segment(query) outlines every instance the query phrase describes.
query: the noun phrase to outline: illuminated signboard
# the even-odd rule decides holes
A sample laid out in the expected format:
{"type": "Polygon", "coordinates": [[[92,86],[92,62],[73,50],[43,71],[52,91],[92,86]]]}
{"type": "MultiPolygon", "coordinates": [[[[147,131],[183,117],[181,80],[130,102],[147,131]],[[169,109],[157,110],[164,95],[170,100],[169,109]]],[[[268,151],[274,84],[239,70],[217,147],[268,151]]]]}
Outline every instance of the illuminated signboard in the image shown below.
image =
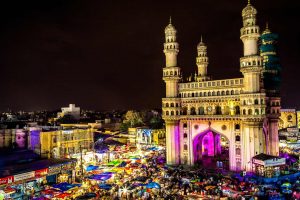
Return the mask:
{"type": "Polygon", "coordinates": [[[14,175],[14,181],[16,181],[14,182],[23,180],[33,178],[35,177],[35,173],[33,170],[32,172],[28,172],[16,175],[14,175]]]}
{"type": "Polygon", "coordinates": [[[48,168],[44,168],[46,169],[36,170],[35,173],[35,177],[39,178],[40,177],[46,176],[48,173],[48,168]]]}
{"type": "Polygon", "coordinates": [[[14,177],[12,176],[7,176],[9,177],[0,178],[0,185],[12,183],[14,181],[14,177]]]}

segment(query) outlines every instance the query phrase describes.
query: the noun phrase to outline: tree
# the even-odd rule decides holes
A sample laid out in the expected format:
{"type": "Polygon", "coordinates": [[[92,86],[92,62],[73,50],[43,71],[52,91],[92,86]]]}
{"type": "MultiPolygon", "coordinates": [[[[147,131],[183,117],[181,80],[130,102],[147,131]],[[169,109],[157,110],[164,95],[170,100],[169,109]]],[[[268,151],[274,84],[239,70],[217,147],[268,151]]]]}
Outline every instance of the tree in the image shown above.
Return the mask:
{"type": "Polygon", "coordinates": [[[58,123],[63,124],[68,124],[77,123],[78,121],[71,115],[67,115],[69,114],[65,115],[57,120],[58,123]]]}
{"type": "Polygon", "coordinates": [[[126,114],[125,115],[125,120],[124,118],[123,123],[128,124],[129,124],[129,127],[135,127],[140,126],[144,124],[143,121],[143,120],[139,113],[135,111],[131,110],[129,112],[128,110],[126,114]]]}

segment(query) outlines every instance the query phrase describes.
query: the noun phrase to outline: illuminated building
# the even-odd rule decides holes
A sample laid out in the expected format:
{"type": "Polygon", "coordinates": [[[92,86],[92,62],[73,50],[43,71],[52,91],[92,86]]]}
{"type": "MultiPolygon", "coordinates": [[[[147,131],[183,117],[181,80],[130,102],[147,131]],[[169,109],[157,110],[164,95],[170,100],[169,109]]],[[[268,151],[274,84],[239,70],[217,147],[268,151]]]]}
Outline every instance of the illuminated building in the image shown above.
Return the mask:
{"type": "Polygon", "coordinates": [[[290,127],[296,127],[297,125],[297,113],[295,109],[281,109],[280,112],[281,113],[279,121],[279,129],[284,129],[290,127]]]}
{"type": "Polygon", "coordinates": [[[41,153],[44,157],[53,158],[60,158],[69,157],[73,154],[83,152],[92,151],[94,142],[92,129],[70,129],[68,130],[61,130],[42,132],[40,133],[41,149],[41,153]]]}
{"type": "Polygon", "coordinates": [[[58,113],[58,118],[63,117],[65,115],[70,115],[74,117],[74,119],[78,119],[76,120],[80,119],[80,107],[76,107],[75,104],[69,104],[69,107],[62,107],[61,110],[63,111],[58,113]]]}
{"type": "Polygon", "coordinates": [[[165,129],[154,129],[139,127],[137,128],[129,128],[128,130],[128,134],[135,137],[133,137],[130,139],[131,143],[143,144],[147,144],[164,145],[165,143],[165,129]]]}
{"type": "Polygon", "coordinates": [[[243,26],[240,30],[240,37],[244,46],[243,57],[240,58],[240,72],[244,75],[240,78],[217,80],[211,80],[207,73],[207,69],[209,62],[207,51],[207,47],[201,37],[201,41],[197,47],[197,54],[196,63],[198,71],[194,76],[185,81],[182,78],[181,68],[177,64],[177,56],[179,52],[179,45],[176,39],[177,35],[177,31],[170,21],[169,25],[165,28],[165,36],[164,51],[166,59],[166,65],[163,69],[163,79],[166,85],[166,97],[162,99],[163,118],[166,124],[166,140],[167,164],[179,164],[192,165],[202,162],[205,156],[212,157],[219,156],[222,152],[222,147],[228,149],[230,170],[241,170],[254,171],[254,166],[252,162],[253,157],[262,153],[274,156],[278,156],[279,152],[278,139],[278,121],[280,109],[280,98],[278,94],[279,87],[264,89],[265,78],[269,72],[266,68],[266,59],[269,55],[268,51],[264,52],[259,52],[259,48],[258,41],[267,38],[260,38],[260,29],[256,22],[256,17],[257,11],[249,2],[242,12],[243,26]]]}

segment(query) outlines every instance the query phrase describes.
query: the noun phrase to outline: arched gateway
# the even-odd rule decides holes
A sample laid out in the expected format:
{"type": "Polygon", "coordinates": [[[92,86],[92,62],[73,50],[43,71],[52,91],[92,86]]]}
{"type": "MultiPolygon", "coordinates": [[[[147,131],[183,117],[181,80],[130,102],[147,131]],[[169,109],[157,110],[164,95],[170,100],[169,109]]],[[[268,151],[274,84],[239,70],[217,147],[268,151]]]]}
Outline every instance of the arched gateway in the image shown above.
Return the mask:
{"type": "Polygon", "coordinates": [[[195,136],[193,140],[193,144],[192,148],[193,148],[194,163],[196,164],[203,165],[203,167],[208,168],[218,168],[229,169],[229,142],[230,142],[228,138],[224,135],[210,128],[209,129],[202,132],[195,136]]]}
{"type": "MultiPolygon", "coordinates": [[[[256,22],[256,17],[257,11],[250,3],[242,10],[243,26],[240,31],[240,38],[244,45],[244,53],[240,60],[240,71],[243,76],[239,78],[219,80],[211,80],[207,73],[208,62],[207,47],[201,38],[200,42],[197,46],[197,56],[196,60],[197,72],[185,80],[182,78],[181,69],[177,64],[177,56],[179,52],[179,45],[177,42],[177,31],[170,21],[169,25],[165,28],[165,36],[164,51],[166,58],[166,65],[163,69],[163,79],[166,84],[166,97],[162,99],[163,118],[166,123],[166,154],[168,164],[177,164],[194,165],[198,163],[203,164],[206,158],[211,158],[215,161],[222,157],[222,144],[226,140],[228,145],[223,147],[228,151],[229,170],[242,170],[253,171],[252,158],[256,155],[263,153],[276,156],[279,154],[278,137],[278,129],[277,125],[279,117],[280,103],[279,90],[273,88],[272,90],[264,86],[273,84],[272,82],[265,84],[268,81],[272,81],[272,79],[264,79],[266,73],[270,73],[264,67],[266,67],[264,58],[266,53],[260,54],[259,50],[258,41],[260,36],[260,29],[256,22]]],[[[263,34],[269,34],[270,30],[266,29],[263,34]]]]}

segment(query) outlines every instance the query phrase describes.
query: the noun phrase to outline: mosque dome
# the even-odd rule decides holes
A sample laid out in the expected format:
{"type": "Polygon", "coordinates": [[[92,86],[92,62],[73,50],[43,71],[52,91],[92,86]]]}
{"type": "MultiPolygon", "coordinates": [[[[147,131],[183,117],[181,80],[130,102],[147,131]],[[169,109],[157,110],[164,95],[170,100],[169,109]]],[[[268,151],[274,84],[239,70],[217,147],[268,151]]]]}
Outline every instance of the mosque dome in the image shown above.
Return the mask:
{"type": "Polygon", "coordinates": [[[201,35],[201,39],[197,46],[197,48],[206,47],[205,43],[204,43],[201,35]]]}
{"type": "Polygon", "coordinates": [[[257,14],[257,10],[251,5],[250,0],[248,1],[248,5],[242,10],[242,16],[244,17],[248,16],[255,15],[257,14]]]}
{"type": "Polygon", "coordinates": [[[176,30],[174,26],[170,23],[170,24],[167,25],[165,29],[165,33],[168,32],[176,32],[176,30]]]}

